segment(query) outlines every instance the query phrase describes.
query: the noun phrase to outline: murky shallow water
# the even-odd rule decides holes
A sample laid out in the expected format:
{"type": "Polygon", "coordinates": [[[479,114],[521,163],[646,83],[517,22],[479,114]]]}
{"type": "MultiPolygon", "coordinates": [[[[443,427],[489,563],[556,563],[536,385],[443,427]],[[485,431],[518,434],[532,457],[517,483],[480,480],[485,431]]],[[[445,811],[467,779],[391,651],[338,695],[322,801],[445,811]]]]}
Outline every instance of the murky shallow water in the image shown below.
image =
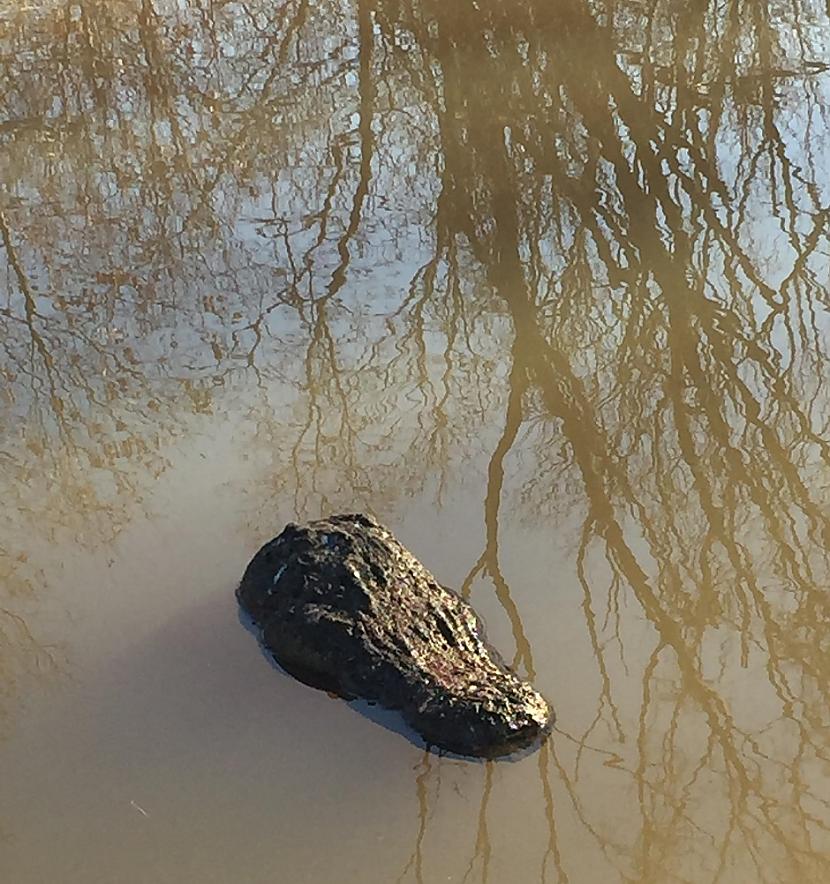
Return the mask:
{"type": "Polygon", "coordinates": [[[826,383],[830,345],[830,26],[822,3],[382,2],[216,4],[129,2],[0,4],[0,718],[0,869],[13,882],[614,882],[814,882],[830,880],[830,562],[830,407],[826,383]],[[232,591],[250,554],[289,519],[358,508],[374,511],[445,583],[469,590],[495,642],[556,704],[559,728],[541,753],[487,765],[427,754],[395,719],[327,698],[274,671],[239,621],[232,591]]]}

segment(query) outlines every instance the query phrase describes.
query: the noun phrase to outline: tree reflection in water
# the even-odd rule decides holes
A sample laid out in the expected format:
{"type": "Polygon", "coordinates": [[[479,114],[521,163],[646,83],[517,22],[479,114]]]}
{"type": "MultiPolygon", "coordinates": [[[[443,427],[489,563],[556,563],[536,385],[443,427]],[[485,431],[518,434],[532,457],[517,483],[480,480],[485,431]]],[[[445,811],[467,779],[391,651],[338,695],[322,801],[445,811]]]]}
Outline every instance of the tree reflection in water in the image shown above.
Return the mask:
{"type": "MultiPolygon", "coordinates": [[[[828,696],[828,399],[828,166],[827,8],[800,0],[790,4],[484,0],[475,5],[432,2],[185,4],[98,1],[5,12],[0,22],[3,301],[0,330],[4,422],[20,429],[0,436],[5,520],[42,518],[104,541],[126,523],[146,476],[164,471],[164,443],[179,432],[181,411],[241,415],[255,427],[258,456],[271,465],[257,499],[290,494],[299,514],[349,504],[388,512],[402,495],[433,491],[441,503],[464,464],[487,460],[482,554],[470,567],[465,592],[486,578],[512,625],[516,666],[536,676],[530,638],[499,556],[499,525],[507,518],[554,526],[582,519],[573,560],[600,689],[583,730],[563,729],[539,755],[539,808],[549,827],[540,880],[574,879],[576,863],[560,833],[571,816],[621,876],[640,881],[728,879],[733,868],[753,869],[759,880],[822,880],[830,874],[826,788],[828,696]],[[586,789],[602,769],[627,778],[624,828],[586,789]],[[631,713],[619,687],[642,654],[639,710],[631,713]],[[648,623],[647,647],[630,625],[648,623]]],[[[429,824],[444,760],[425,758],[415,777],[420,817],[413,856],[402,872],[420,881],[429,865],[429,824]]],[[[500,785],[487,766],[468,880],[489,868],[488,804],[500,785]]],[[[21,616],[10,603],[0,615],[4,660],[30,658],[7,638],[21,616]]],[[[2,545],[0,564],[8,572],[16,554],[2,545]]]]}

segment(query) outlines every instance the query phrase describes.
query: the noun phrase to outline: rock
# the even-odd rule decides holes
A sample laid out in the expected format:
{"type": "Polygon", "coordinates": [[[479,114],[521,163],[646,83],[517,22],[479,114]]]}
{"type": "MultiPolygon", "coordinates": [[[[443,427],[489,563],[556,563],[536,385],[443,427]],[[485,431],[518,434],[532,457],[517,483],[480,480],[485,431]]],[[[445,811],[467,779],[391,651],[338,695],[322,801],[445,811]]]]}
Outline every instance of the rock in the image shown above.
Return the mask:
{"type": "Polygon", "coordinates": [[[463,755],[492,757],[506,754],[539,741],[549,732],[554,713],[544,698],[513,672],[484,638],[482,625],[468,602],[439,584],[426,568],[380,524],[366,515],[341,515],[301,525],[289,524],[279,536],[262,547],[249,564],[236,594],[240,604],[261,630],[263,644],[284,670],[303,682],[349,699],[362,698],[399,711],[427,743],[463,755]]]}

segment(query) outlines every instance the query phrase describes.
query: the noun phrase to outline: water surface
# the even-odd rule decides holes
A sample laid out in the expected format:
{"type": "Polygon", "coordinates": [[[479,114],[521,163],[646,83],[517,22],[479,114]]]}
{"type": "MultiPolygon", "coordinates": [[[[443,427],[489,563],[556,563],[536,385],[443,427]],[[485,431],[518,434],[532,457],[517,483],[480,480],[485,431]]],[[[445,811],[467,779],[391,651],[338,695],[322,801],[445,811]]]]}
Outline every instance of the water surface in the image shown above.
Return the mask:
{"type": "Polygon", "coordinates": [[[830,25],[826,3],[485,0],[276,0],[218,4],[197,0],[0,2],[0,817],[0,869],[15,884],[238,882],[651,882],[822,882],[830,879],[830,409],[830,25]],[[445,584],[463,589],[483,615],[492,641],[556,704],[559,726],[543,750],[512,762],[480,763],[430,754],[398,722],[301,686],[273,668],[239,621],[232,591],[250,555],[288,520],[363,509],[381,517],[445,584]]]}

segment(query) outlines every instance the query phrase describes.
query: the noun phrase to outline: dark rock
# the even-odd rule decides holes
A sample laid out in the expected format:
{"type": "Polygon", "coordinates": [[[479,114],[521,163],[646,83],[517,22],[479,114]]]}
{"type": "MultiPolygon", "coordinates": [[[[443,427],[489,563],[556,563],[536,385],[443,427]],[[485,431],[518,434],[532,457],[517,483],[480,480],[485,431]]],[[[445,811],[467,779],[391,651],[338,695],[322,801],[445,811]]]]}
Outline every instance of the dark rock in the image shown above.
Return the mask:
{"type": "Polygon", "coordinates": [[[468,603],[442,585],[377,521],[364,515],[341,515],[303,525],[289,524],[279,536],[262,547],[249,564],[236,594],[240,604],[261,629],[264,645],[287,672],[307,684],[352,699],[358,697],[401,711],[406,721],[430,744],[464,755],[496,757],[530,745],[546,735],[553,721],[553,711],[542,696],[510,670],[498,653],[484,641],[482,624],[468,603]]]}

